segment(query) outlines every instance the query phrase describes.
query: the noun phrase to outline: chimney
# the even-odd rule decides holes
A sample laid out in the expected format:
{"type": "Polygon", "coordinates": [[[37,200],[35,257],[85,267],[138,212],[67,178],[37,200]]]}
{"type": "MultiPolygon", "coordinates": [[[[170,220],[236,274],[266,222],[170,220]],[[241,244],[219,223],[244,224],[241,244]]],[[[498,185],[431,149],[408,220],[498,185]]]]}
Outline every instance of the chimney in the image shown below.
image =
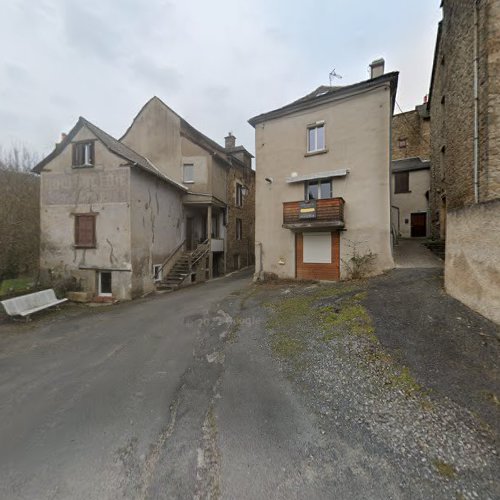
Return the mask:
{"type": "Polygon", "coordinates": [[[383,75],[384,74],[385,66],[385,60],[382,58],[375,60],[370,64],[370,77],[371,79],[376,78],[383,75]]]}
{"type": "Polygon", "coordinates": [[[225,148],[227,149],[231,149],[235,148],[236,144],[236,137],[232,135],[231,131],[230,133],[229,131],[228,136],[225,137],[225,148]]]}

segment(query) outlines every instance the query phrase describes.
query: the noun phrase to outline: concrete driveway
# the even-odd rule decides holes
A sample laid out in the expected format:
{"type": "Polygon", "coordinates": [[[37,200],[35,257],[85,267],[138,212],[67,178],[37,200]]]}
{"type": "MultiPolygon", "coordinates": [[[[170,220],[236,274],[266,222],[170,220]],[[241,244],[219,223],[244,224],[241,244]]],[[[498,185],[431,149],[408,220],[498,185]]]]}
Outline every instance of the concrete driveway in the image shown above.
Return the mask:
{"type": "Polygon", "coordinates": [[[398,244],[394,246],[394,258],[396,268],[442,268],[445,263],[422,244],[427,240],[416,238],[398,239],[398,244]]]}

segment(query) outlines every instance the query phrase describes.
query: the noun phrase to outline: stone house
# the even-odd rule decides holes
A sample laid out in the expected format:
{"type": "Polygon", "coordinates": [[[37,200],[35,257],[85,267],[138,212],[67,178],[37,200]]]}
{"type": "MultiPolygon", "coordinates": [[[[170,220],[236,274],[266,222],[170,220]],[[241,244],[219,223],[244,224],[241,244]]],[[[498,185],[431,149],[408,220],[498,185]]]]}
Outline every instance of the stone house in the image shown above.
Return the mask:
{"type": "Polygon", "coordinates": [[[142,109],[121,140],[117,140],[82,117],[50,154],[34,168],[41,178],[41,271],[46,282],[68,281],[71,286],[77,286],[97,300],[124,300],[134,298],[154,290],[157,285],[175,287],[207,279],[253,263],[253,208],[254,175],[251,165],[251,155],[243,147],[235,148],[234,155],[196,130],[157,98],[152,98],[142,109]],[[235,241],[228,241],[235,235],[235,241]]]}
{"type": "Polygon", "coordinates": [[[283,107],[251,118],[248,122],[255,128],[256,146],[256,275],[261,278],[270,273],[285,278],[337,280],[349,276],[354,249],[358,255],[375,254],[370,273],[378,273],[393,267],[390,213],[391,202],[390,191],[391,125],[399,73],[384,74],[384,61],[380,60],[371,64],[372,76],[369,80],[342,87],[322,86],[306,96],[283,107]]]}
{"type": "Polygon", "coordinates": [[[394,115],[392,122],[392,203],[391,210],[394,233],[403,238],[416,237],[426,237],[430,235],[429,197],[430,185],[430,115],[426,102],[411,111],[394,115]]]}
{"type": "Polygon", "coordinates": [[[431,161],[432,169],[431,192],[432,230],[434,238],[446,239],[445,268],[445,287],[447,292],[490,319],[500,323],[500,76],[500,3],[496,0],[479,0],[473,3],[460,0],[443,0],[443,17],[438,29],[432,74],[429,105],[431,116],[431,161]]]}

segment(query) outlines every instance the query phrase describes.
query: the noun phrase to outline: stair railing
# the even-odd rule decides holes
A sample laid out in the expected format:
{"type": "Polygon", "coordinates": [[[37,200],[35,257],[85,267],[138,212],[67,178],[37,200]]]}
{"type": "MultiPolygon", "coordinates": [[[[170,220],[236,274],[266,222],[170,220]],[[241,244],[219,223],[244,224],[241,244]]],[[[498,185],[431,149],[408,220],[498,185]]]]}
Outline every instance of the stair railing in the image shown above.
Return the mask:
{"type": "Polygon", "coordinates": [[[203,243],[199,244],[195,250],[192,253],[189,260],[189,266],[190,272],[202,258],[206,256],[210,249],[210,243],[208,238],[203,243]]]}
{"type": "Polygon", "coordinates": [[[177,253],[184,245],[186,242],[185,238],[169,255],[163,263],[161,267],[161,269],[156,272],[155,279],[157,279],[158,275],[162,275],[163,271],[165,267],[172,259],[177,253]]]}

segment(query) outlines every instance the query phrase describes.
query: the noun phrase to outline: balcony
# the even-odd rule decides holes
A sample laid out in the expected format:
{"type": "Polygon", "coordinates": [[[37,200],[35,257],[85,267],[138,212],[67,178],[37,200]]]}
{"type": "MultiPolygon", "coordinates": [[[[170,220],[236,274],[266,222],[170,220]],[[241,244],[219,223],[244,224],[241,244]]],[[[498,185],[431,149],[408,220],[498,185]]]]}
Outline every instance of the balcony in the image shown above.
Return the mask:
{"type": "Polygon", "coordinates": [[[288,229],[295,230],[333,228],[344,229],[344,204],[345,202],[343,198],[338,197],[329,199],[305,201],[283,202],[283,227],[288,229]]]}

